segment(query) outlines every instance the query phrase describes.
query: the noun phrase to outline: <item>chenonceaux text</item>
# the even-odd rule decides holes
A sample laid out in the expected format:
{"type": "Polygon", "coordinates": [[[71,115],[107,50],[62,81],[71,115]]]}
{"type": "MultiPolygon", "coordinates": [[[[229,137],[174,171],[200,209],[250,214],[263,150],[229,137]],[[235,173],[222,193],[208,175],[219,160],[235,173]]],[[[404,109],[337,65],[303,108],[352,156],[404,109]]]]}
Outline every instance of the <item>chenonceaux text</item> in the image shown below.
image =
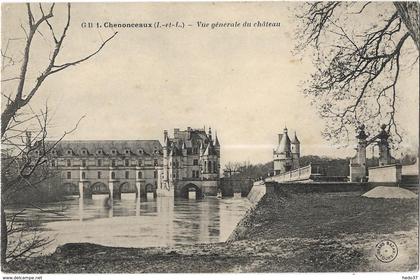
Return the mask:
{"type": "Polygon", "coordinates": [[[103,26],[106,28],[153,28],[153,24],[151,23],[117,23],[105,22],[103,26]]]}

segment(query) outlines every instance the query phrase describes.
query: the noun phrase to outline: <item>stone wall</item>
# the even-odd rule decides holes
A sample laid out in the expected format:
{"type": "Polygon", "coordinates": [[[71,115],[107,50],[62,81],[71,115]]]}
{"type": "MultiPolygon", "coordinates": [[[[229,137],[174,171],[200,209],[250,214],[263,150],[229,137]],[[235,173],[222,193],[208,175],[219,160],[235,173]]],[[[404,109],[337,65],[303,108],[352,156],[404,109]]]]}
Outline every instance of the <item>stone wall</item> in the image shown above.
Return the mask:
{"type": "Polygon", "coordinates": [[[398,164],[393,164],[395,165],[388,165],[375,167],[371,167],[368,169],[369,177],[369,182],[382,182],[393,183],[397,183],[401,182],[402,168],[402,166],[398,164]]]}
{"type": "Polygon", "coordinates": [[[244,197],[248,195],[253,185],[253,180],[251,179],[239,179],[225,178],[221,178],[220,183],[220,187],[223,197],[233,196],[235,192],[236,193],[240,193],[244,197]]]}

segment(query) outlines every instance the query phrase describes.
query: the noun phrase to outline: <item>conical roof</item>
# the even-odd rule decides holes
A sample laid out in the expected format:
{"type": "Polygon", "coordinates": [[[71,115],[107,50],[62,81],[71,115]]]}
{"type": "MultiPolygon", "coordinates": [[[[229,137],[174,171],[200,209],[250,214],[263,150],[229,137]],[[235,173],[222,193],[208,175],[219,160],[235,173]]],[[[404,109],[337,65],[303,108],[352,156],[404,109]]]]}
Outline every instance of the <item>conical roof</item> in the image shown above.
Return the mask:
{"type": "Polygon", "coordinates": [[[207,146],[203,154],[204,155],[210,156],[211,155],[217,155],[216,151],[215,151],[214,147],[211,142],[207,145],[207,146]]]}
{"type": "Polygon", "coordinates": [[[220,144],[217,136],[216,134],[215,141],[215,145],[216,147],[220,147],[220,144]]]}
{"type": "Polygon", "coordinates": [[[287,130],[285,127],[283,135],[281,138],[281,140],[279,144],[279,145],[276,150],[277,153],[283,153],[290,152],[291,149],[290,148],[291,141],[287,134],[287,130]]]}
{"type": "Polygon", "coordinates": [[[167,148],[171,147],[170,146],[170,142],[169,137],[166,137],[165,142],[166,149],[167,148]]]}
{"type": "Polygon", "coordinates": [[[300,144],[300,142],[296,135],[296,131],[294,134],[294,137],[292,141],[290,142],[293,144],[300,144]]]}

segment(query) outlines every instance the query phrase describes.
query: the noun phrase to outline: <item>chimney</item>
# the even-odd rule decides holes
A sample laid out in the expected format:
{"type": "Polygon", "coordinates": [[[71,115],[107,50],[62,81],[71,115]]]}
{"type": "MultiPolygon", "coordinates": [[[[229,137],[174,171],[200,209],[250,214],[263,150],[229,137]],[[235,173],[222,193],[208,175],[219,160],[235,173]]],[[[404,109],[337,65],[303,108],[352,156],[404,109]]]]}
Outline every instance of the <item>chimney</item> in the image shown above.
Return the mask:
{"type": "Polygon", "coordinates": [[[166,142],[166,138],[168,137],[168,131],[166,130],[164,130],[164,142],[166,142]]]}

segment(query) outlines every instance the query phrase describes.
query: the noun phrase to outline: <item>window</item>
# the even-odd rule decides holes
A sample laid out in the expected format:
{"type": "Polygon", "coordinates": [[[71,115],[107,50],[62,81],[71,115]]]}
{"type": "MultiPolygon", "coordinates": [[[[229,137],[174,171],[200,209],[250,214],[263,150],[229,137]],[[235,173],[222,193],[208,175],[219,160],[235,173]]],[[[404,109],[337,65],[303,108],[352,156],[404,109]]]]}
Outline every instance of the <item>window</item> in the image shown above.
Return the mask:
{"type": "Polygon", "coordinates": [[[101,179],[101,171],[98,171],[97,176],[98,179],[101,179]]]}
{"type": "Polygon", "coordinates": [[[97,161],[97,166],[101,167],[102,165],[102,161],[103,160],[99,159],[97,161]]]}
{"type": "Polygon", "coordinates": [[[154,166],[158,166],[158,159],[154,159],[154,166]]]}
{"type": "Polygon", "coordinates": [[[69,159],[68,158],[66,163],[67,167],[70,167],[71,165],[71,160],[69,159]]]}
{"type": "Polygon", "coordinates": [[[82,167],[86,167],[86,160],[82,160],[82,167]]]}
{"type": "Polygon", "coordinates": [[[82,175],[82,179],[86,179],[86,177],[85,172],[81,172],[83,173],[80,175],[82,175]]]}
{"type": "Polygon", "coordinates": [[[97,150],[97,154],[100,155],[102,155],[102,150],[97,150]]]}
{"type": "Polygon", "coordinates": [[[125,159],[125,165],[127,168],[130,164],[129,159],[125,159]]]}
{"type": "Polygon", "coordinates": [[[208,161],[208,173],[212,173],[212,162],[210,161],[208,161]]]}
{"type": "Polygon", "coordinates": [[[198,164],[198,159],[194,159],[193,161],[193,165],[197,166],[198,164]]]}
{"type": "Polygon", "coordinates": [[[193,149],[193,154],[198,154],[198,149],[199,148],[195,147],[193,149]]]}
{"type": "Polygon", "coordinates": [[[154,175],[155,180],[158,176],[157,175],[157,171],[155,169],[154,174],[154,175]]]}
{"type": "Polygon", "coordinates": [[[87,152],[84,148],[82,151],[82,155],[86,155],[87,153],[87,152]]]}
{"type": "Polygon", "coordinates": [[[112,160],[111,163],[111,164],[114,168],[116,165],[116,160],[112,160]]]}
{"type": "Polygon", "coordinates": [[[69,155],[73,152],[71,150],[67,150],[67,154],[69,155]]]}
{"type": "Polygon", "coordinates": [[[110,152],[114,155],[116,154],[116,150],[114,149],[110,152]]]}
{"type": "Polygon", "coordinates": [[[138,179],[142,179],[143,177],[143,175],[141,171],[139,171],[138,174],[138,179]]]}
{"type": "Polygon", "coordinates": [[[129,171],[125,171],[125,179],[129,179],[129,171]]]}
{"type": "Polygon", "coordinates": [[[111,179],[115,179],[115,172],[111,172],[111,179]]]}
{"type": "Polygon", "coordinates": [[[57,155],[57,151],[55,150],[53,150],[52,153],[55,157],[57,155]]]}
{"type": "Polygon", "coordinates": [[[142,160],[140,158],[138,161],[138,166],[142,166],[143,164],[142,160]]]}
{"type": "Polygon", "coordinates": [[[56,166],[55,160],[52,160],[51,162],[51,166],[54,167],[56,166]]]}
{"type": "Polygon", "coordinates": [[[138,152],[139,155],[142,155],[143,154],[143,150],[141,149],[139,149],[138,152]]]}
{"type": "Polygon", "coordinates": [[[71,179],[71,172],[67,172],[67,179],[71,179]]]}
{"type": "Polygon", "coordinates": [[[215,160],[213,163],[213,172],[216,173],[217,173],[216,162],[215,160]]]}
{"type": "Polygon", "coordinates": [[[130,150],[126,149],[125,152],[126,155],[130,154],[130,150]]]}
{"type": "Polygon", "coordinates": [[[39,155],[39,151],[35,151],[35,155],[39,156],[37,155],[39,155]]]}

